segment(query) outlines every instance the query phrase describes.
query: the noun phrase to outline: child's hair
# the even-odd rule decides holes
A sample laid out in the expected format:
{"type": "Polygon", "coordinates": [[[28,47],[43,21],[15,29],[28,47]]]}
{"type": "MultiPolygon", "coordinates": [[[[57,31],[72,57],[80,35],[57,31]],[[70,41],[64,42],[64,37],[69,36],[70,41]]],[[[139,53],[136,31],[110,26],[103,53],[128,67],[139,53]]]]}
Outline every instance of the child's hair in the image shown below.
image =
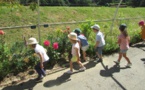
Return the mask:
{"type": "Polygon", "coordinates": [[[79,28],[77,28],[73,31],[78,35],[80,35],[81,31],[79,28]]]}
{"type": "Polygon", "coordinates": [[[119,28],[119,29],[123,34],[125,37],[128,37],[128,33],[126,28],[127,28],[126,24],[121,24],[119,28]]]}

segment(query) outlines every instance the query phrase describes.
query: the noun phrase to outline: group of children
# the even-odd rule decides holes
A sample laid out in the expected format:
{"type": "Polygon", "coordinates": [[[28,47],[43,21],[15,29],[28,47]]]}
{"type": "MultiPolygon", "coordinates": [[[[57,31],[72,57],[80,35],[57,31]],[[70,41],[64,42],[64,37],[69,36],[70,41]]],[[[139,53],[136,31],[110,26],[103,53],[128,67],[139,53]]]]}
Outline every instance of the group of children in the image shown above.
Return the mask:
{"type": "MultiPolygon", "coordinates": [[[[79,70],[82,71],[86,70],[86,68],[82,63],[80,59],[81,54],[80,53],[80,48],[82,51],[83,55],[83,59],[86,60],[86,51],[89,47],[89,45],[87,39],[84,35],[81,34],[81,30],[78,28],[77,28],[70,33],[69,32],[68,37],[69,39],[72,44],[72,49],[71,51],[72,57],[70,61],[70,70],[65,73],[73,74],[73,62],[77,62],[79,64],[80,68],[79,70]]],[[[35,50],[35,52],[39,55],[40,59],[40,61],[35,67],[36,72],[38,73],[38,77],[37,77],[36,81],[40,81],[42,80],[45,75],[46,77],[45,70],[45,66],[49,60],[49,58],[47,54],[46,53],[45,49],[41,46],[39,45],[36,39],[32,37],[28,41],[28,45],[35,50]]],[[[120,35],[118,37],[118,42],[117,42],[120,48],[119,56],[117,61],[113,61],[117,64],[119,64],[122,57],[124,57],[128,63],[127,62],[127,66],[130,67],[132,64],[126,54],[129,48],[130,37],[129,36],[127,32],[127,28],[126,24],[121,24],[119,27],[120,35]]],[[[96,35],[96,39],[94,48],[99,59],[96,60],[96,62],[102,62],[102,52],[103,48],[105,45],[105,41],[103,33],[100,30],[100,26],[97,24],[94,25],[90,27],[96,35]]],[[[145,26],[144,21],[142,21],[138,23],[140,24],[138,25],[142,26],[142,34],[144,34],[145,32],[145,26]]],[[[142,35],[143,40],[145,40],[144,35],[142,35]]]]}

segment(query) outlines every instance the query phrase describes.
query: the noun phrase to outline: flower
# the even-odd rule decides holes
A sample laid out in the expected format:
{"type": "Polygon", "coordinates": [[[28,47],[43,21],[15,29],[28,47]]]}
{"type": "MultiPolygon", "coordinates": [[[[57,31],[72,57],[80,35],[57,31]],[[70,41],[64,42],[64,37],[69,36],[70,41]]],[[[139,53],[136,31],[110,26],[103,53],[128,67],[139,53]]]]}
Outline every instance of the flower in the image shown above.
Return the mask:
{"type": "Polygon", "coordinates": [[[32,55],[36,57],[38,55],[35,53],[32,55]]]}
{"type": "Polygon", "coordinates": [[[70,30],[70,27],[68,26],[65,28],[68,30],[70,30]]]}
{"type": "Polygon", "coordinates": [[[53,47],[55,50],[58,49],[58,43],[56,41],[54,44],[53,42],[53,47]]]}
{"type": "Polygon", "coordinates": [[[4,35],[5,34],[3,30],[0,30],[0,35],[4,35]]]}
{"type": "Polygon", "coordinates": [[[27,56],[25,59],[24,57],[24,62],[28,63],[29,62],[29,58],[27,56]]]}
{"type": "Polygon", "coordinates": [[[145,24],[145,23],[142,19],[138,24],[141,26],[145,24]]]}
{"type": "Polygon", "coordinates": [[[50,41],[49,40],[45,40],[44,42],[44,46],[49,46],[50,45],[50,41]]]}

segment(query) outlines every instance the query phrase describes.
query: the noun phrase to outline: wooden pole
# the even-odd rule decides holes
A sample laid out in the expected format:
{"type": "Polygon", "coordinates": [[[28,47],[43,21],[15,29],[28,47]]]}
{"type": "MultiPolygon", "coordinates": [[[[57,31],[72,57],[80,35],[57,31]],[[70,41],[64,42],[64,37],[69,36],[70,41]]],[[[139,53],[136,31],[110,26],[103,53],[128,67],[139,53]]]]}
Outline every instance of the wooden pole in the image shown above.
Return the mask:
{"type": "Polygon", "coordinates": [[[38,34],[39,42],[41,45],[41,38],[40,25],[40,9],[39,11],[40,2],[41,1],[37,0],[38,8],[37,7],[38,19],[38,25],[37,23],[38,27],[38,34]]]}
{"type": "Polygon", "coordinates": [[[121,3],[122,3],[123,0],[120,0],[120,1],[118,5],[114,14],[114,16],[112,22],[111,28],[110,31],[112,35],[112,31],[114,26],[114,22],[116,19],[116,18],[118,11],[119,8],[121,3]]]}

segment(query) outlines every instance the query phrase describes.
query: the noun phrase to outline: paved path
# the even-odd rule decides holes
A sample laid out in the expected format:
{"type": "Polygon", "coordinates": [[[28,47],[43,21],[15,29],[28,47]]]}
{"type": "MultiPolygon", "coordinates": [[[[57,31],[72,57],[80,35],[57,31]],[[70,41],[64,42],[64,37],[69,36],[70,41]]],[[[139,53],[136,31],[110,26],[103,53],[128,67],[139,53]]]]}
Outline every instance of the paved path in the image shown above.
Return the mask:
{"type": "Polygon", "coordinates": [[[105,56],[104,59],[103,63],[100,63],[96,64],[96,63],[92,61],[84,63],[87,69],[86,71],[82,72],[77,72],[71,75],[65,74],[63,73],[70,69],[68,69],[49,75],[44,78],[43,82],[39,83],[34,83],[36,82],[32,79],[26,82],[22,83],[18,85],[6,87],[1,89],[2,90],[145,90],[145,63],[144,65],[145,57],[145,46],[137,44],[135,47],[131,47],[128,52],[128,55],[131,60],[132,64],[133,64],[131,68],[126,68],[125,65],[127,62],[126,63],[125,59],[122,59],[120,66],[121,67],[113,66],[115,65],[113,61],[117,60],[118,56],[118,54],[108,55],[110,56],[105,56]]]}

